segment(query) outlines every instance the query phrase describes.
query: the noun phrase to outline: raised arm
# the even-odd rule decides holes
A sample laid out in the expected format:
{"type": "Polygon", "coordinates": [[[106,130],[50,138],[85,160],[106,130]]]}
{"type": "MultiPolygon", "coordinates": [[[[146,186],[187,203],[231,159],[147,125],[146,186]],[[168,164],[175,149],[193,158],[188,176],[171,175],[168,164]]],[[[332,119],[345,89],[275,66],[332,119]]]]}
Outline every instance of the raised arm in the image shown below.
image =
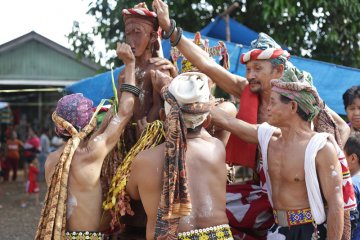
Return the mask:
{"type": "Polygon", "coordinates": [[[344,225],[344,204],[342,188],[342,173],[341,166],[339,161],[334,147],[329,141],[318,153],[316,160],[316,166],[320,182],[321,190],[327,203],[328,208],[327,213],[327,235],[329,240],[336,239],[336,240],[341,239],[342,234],[344,225]]]}
{"type": "MultiPolygon", "coordinates": [[[[210,77],[218,86],[228,93],[237,97],[241,96],[243,90],[247,84],[247,80],[244,78],[237,75],[232,74],[228,71],[209,58],[206,52],[184,36],[182,36],[177,46],[176,46],[183,55],[194,65],[203,73],[210,77]]],[[[154,0],[152,5],[154,10],[158,16],[159,24],[164,31],[169,32],[170,28],[170,22],[168,10],[168,5],[161,0],[154,0]]],[[[174,32],[171,36],[170,40],[173,42],[175,41],[178,33],[176,28],[174,32]]]]}
{"type": "Polygon", "coordinates": [[[350,134],[350,128],[346,122],[335,112],[327,106],[326,107],[326,108],[330,113],[334,120],[338,126],[342,143],[343,147],[344,146],[350,134]]]}
{"type": "MultiPolygon", "coordinates": [[[[105,129],[103,133],[90,140],[89,143],[88,148],[91,152],[91,154],[97,154],[96,159],[104,159],[107,154],[108,154],[118,141],[120,136],[126,125],[133,115],[133,111],[135,99],[135,95],[132,93],[127,91],[123,91],[120,98],[119,103],[118,111],[111,119],[108,125],[105,129]]],[[[124,83],[130,85],[135,86],[135,58],[133,54],[130,46],[124,43],[118,43],[117,48],[117,53],[118,57],[122,59],[125,65],[125,72],[124,83]]],[[[121,88],[121,85],[118,87],[121,88]]]]}

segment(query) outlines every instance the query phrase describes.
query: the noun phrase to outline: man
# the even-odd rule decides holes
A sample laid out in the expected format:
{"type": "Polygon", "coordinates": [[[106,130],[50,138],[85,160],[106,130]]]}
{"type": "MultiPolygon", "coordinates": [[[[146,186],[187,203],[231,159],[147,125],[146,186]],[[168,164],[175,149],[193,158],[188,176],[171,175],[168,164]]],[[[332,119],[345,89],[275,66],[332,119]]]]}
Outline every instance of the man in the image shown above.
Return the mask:
{"type": "MultiPolygon", "coordinates": [[[[226,92],[232,95],[240,98],[240,106],[237,118],[242,119],[250,123],[264,123],[267,119],[266,109],[270,99],[271,88],[270,80],[280,78],[283,74],[285,69],[291,64],[287,61],[289,53],[281,48],[275,41],[265,34],[260,33],[258,39],[252,43],[252,49],[248,52],[242,55],[241,62],[246,64],[246,79],[229,72],[209,59],[200,48],[196,47],[191,41],[180,35],[178,29],[174,29],[174,32],[169,40],[174,43],[178,40],[176,46],[182,54],[202,72],[208,76],[221,88],[226,92]]],[[[227,189],[227,212],[232,229],[234,233],[240,230],[239,235],[244,238],[246,235],[240,232],[246,231],[249,239],[258,239],[266,233],[267,228],[271,226],[272,222],[270,205],[265,195],[261,193],[263,177],[261,166],[261,156],[257,152],[257,146],[254,144],[250,144],[243,142],[232,134],[226,147],[227,163],[249,167],[261,178],[257,176],[252,185],[229,185],[227,189]]],[[[153,7],[158,16],[160,27],[166,32],[170,31],[171,27],[168,10],[168,6],[162,0],[153,0],[153,7]]],[[[333,117],[338,125],[342,141],[346,139],[349,132],[345,122],[335,113],[331,112],[333,117]]]]}
{"type": "Polygon", "coordinates": [[[240,120],[225,116],[217,108],[212,111],[213,122],[230,131],[246,141],[260,144],[264,165],[264,170],[266,178],[266,186],[270,201],[274,210],[275,223],[269,231],[267,239],[341,239],[344,226],[344,209],[350,209],[356,206],[346,161],[340,148],[330,134],[314,132],[311,128],[311,121],[318,115],[328,115],[312,83],[311,76],[305,72],[301,72],[295,68],[287,69],[281,80],[271,80],[272,89],[271,98],[268,108],[268,122],[260,125],[252,125],[240,120]]]}
{"type": "Polygon", "coordinates": [[[147,239],[233,239],[228,225],[228,221],[225,212],[226,203],[225,198],[226,174],[224,145],[217,139],[211,136],[203,127],[207,125],[207,117],[210,106],[210,93],[208,85],[208,78],[202,73],[184,73],[173,79],[168,88],[163,88],[162,93],[165,100],[166,126],[166,142],[154,148],[141,152],[134,160],[131,167],[131,174],[127,186],[127,190],[132,199],[142,200],[147,216],[147,230],[146,235],[147,239]]]}
{"type": "Polygon", "coordinates": [[[100,182],[101,169],[105,156],[113,149],[126,125],[132,116],[134,107],[135,95],[139,95],[140,91],[135,85],[135,58],[129,45],[123,43],[117,45],[117,55],[125,64],[125,75],[124,84],[120,85],[121,96],[117,113],[110,120],[108,125],[103,124],[94,134],[90,133],[96,126],[96,120],[92,112],[92,101],[79,94],[68,95],[59,100],[56,110],[52,115],[56,126],[56,133],[67,141],[66,145],[49,154],[45,167],[45,173],[46,181],[49,187],[38,229],[35,239],[73,239],[80,236],[86,239],[103,239],[103,231],[109,229],[109,221],[102,218],[102,190],[100,182]]]}
{"type": "MultiPolygon", "coordinates": [[[[162,57],[161,53],[158,52],[160,48],[158,37],[158,23],[156,13],[149,11],[145,3],[141,3],[130,9],[123,9],[123,18],[125,26],[125,35],[126,43],[130,45],[135,57],[135,70],[136,86],[141,89],[141,94],[139,98],[136,102],[134,115],[132,120],[137,124],[135,128],[136,137],[135,142],[139,137],[142,132],[144,126],[147,122],[151,123],[155,120],[159,119],[159,111],[162,106],[162,101],[160,95],[153,89],[150,74],[150,70],[155,70],[157,69],[169,74],[169,70],[174,70],[170,65],[163,64],[161,67],[149,60],[154,57],[162,57]]],[[[123,83],[124,72],[120,72],[118,79],[119,84],[123,83]]]]}

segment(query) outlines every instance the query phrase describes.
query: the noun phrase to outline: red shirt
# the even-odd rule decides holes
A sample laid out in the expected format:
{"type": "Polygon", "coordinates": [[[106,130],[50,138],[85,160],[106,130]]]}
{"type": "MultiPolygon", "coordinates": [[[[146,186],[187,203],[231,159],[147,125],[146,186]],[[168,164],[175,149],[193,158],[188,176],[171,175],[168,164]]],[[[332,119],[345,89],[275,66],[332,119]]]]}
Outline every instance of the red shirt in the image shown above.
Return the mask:
{"type": "Polygon", "coordinates": [[[7,148],[7,152],[6,156],[9,158],[19,159],[20,157],[19,153],[19,149],[21,145],[21,141],[17,139],[13,140],[9,139],[6,143],[7,148]]]}
{"type": "Polygon", "coordinates": [[[28,180],[31,181],[36,181],[37,179],[37,175],[39,174],[39,170],[32,164],[29,165],[29,169],[28,180]]]}

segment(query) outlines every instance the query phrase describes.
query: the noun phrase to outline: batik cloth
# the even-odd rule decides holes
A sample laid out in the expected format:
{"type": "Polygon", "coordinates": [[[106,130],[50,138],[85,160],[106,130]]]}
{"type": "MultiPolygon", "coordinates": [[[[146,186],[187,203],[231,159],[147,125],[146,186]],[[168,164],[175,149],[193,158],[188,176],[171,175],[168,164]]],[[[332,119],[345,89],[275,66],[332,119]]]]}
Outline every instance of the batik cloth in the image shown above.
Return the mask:
{"type": "Polygon", "coordinates": [[[100,232],[79,231],[71,231],[65,233],[65,240],[103,240],[104,238],[104,234],[100,232]]]}
{"type": "Polygon", "coordinates": [[[224,225],[215,226],[202,229],[193,230],[186,232],[182,232],[178,234],[178,240],[233,240],[229,225],[228,224],[224,224],[224,225]]]}

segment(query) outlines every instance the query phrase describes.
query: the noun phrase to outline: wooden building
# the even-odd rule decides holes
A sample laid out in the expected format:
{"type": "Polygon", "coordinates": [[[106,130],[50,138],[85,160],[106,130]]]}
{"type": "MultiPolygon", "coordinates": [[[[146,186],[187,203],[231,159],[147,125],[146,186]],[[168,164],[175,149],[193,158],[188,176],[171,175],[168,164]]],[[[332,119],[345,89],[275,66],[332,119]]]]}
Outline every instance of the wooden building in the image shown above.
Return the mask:
{"type": "Polygon", "coordinates": [[[31,32],[4,44],[0,45],[0,102],[5,102],[9,103],[13,116],[14,125],[21,125],[28,124],[38,131],[44,127],[51,127],[51,122],[50,116],[56,105],[57,100],[63,95],[63,88],[81,79],[95,75],[99,72],[100,66],[86,59],[78,59],[74,53],[68,49],[32,31],[31,32]]]}

